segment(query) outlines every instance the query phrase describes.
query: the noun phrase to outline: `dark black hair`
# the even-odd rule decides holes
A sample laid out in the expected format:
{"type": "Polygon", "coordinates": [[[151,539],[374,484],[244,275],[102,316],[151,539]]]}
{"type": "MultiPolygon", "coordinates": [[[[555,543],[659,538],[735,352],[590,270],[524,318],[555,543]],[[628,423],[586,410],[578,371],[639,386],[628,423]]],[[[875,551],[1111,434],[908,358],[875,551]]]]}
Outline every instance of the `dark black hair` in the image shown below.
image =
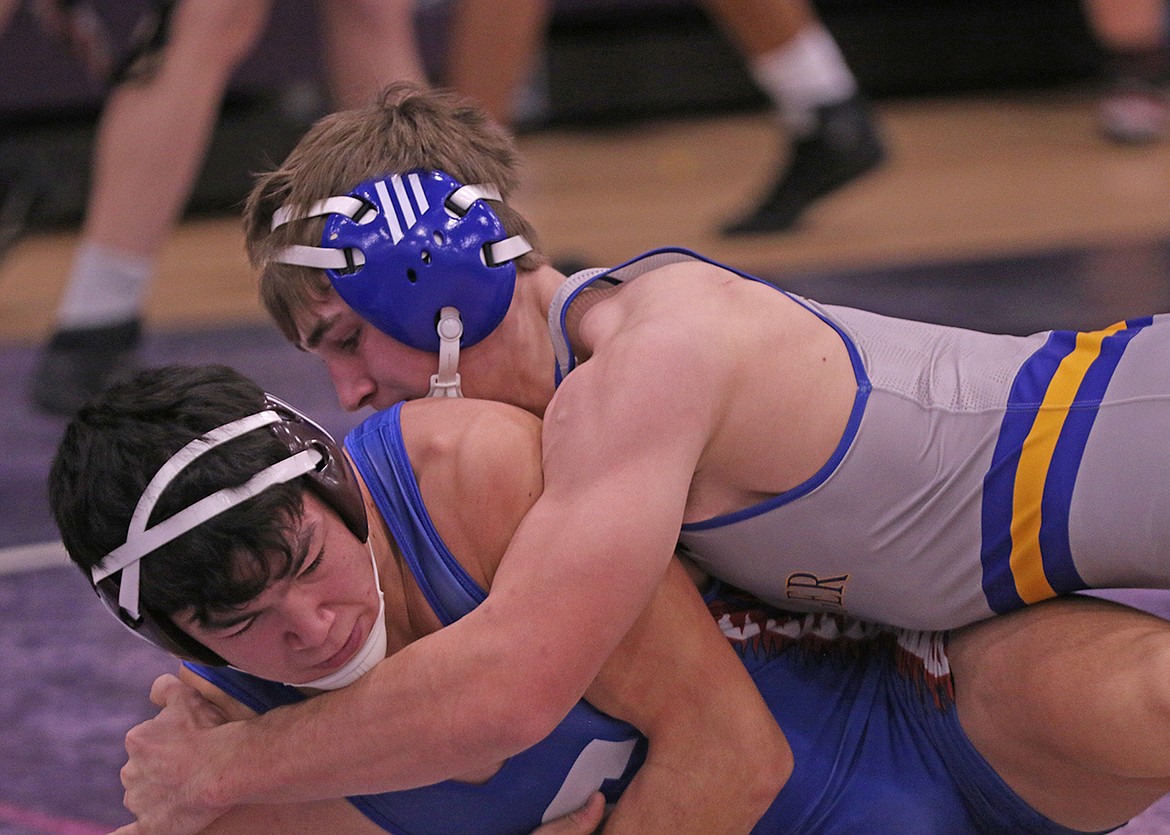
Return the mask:
{"type": "MultiPolygon", "coordinates": [[[[264,391],[238,372],[224,366],[170,366],[145,370],[130,380],[107,389],[82,408],[68,425],[51,467],[49,483],[50,503],[67,552],[88,578],[92,567],[125,541],[129,522],[144,488],[169,458],[190,441],[219,426],[263,410],[264,391]]],[[[273,487],[206,522],[146,556],[141,562],[140,605],[158,616],[168,616],[191,607],[199,621],[212,612],[237,608],[257,596],[272,580],[289,572],[293,561],[288,533],[303,511],[303,486],[299,480],[273,487]]],[[[240,485],[268,466],[288,456],[288,448],[267,431],[253,431],[198,457],[163,491],[147,524],[148,528],[222,488],[240,485]]]]}

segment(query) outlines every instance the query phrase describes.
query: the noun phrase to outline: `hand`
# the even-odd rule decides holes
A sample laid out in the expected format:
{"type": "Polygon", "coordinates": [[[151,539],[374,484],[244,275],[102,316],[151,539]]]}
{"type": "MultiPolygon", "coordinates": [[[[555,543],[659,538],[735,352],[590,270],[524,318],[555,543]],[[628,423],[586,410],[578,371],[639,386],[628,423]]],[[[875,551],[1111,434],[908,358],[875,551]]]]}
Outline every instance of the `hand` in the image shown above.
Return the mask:
{"type": "Polygon", "coordinates": [[[201,831],[226,810],[209,806],[199,796],[197,775],[208,759],[200,753],[201,745],[206,745],[208,731],[225,723],[227,718],[197,691],[170,674],[156,678],[150,693],[151,701],[162,709],[157,716],[131,729],[126,736],[127,762],[120,774],[125,791],[123,805],[136,817],[136,822],[116,830],[115,835],[149,835],[153,833],[184,835],[201,831]]]}
{"type": "Polygon", "coordinates": [[[543,825],[534,831],[533,835],[588,835],[596,830],[601,822],[605,809],[605,803],[604,796],[598,791],[592,795],[584,806],[569,814],[543,825]]]}

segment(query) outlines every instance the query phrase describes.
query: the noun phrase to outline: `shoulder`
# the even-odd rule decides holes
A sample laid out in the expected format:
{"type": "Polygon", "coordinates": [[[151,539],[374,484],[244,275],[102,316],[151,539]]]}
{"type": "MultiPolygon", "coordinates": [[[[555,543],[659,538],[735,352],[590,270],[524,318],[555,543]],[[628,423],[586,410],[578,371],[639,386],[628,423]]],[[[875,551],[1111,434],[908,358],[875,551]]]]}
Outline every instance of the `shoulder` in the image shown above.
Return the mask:
{"type": "Polygon", "coordinates": [[[230,721],[243,720],[253,718],[258,714],[254,711],[203,677],[194,672],[185,665],[181,665],[178,678],[185,684],[193,688],[224,715],[230,721]]]}
{"type": "Polygon", "coordinates": [[[473,474],[515,460],[514,456],[525,451],[534,442],[539,450],[540,420],[528,412],[504,403],[466,398],[452,399],[422,399],[403,404],[401,414],[402,439],[417,473],[458,464],[472,469],[473,474]]]}
{"type": "Polygon", "coordinates": [[[761,305],[783,315],[785,310],[798,315],[805,308],[778,284],[745,271],[700,258],[695,258],[666,263],[655,267],[620,285],[625,305],[652,304],[662,308],[664,298],[673,299],[672,310],[677,313],[686,313],[687,307],[675,307],[690,302],[707,318],[724,307],[742,307],[758,311],[761,305]]]}
{"type": "MultiPolygon", "coordinates": [[[[665,375],[675,384],[679,375],[695,380],[701,391],[718,382],[737,381],[740,373],[750,376],[757,373],[761,346],[775,359],[807,350],[809,336],[833,334],[833,328],[821,319],[808,304],[767,281],[709,261],[695,259],[663,264],[625,283],[603,302],[584,313],[581,322],[582,341],[590,359],[609,357],[631,374],[665,375]]],[[[606,377],[623,372],[610,366],[604,369],[606,377]]]]}
{"type": "Polygon", "coordinates": [[[580,342],[589,357],[623,346],[643,357],[648,349],[658,356],[684,358],[693,363],[720,357],[720,350],[726,350],[725,359],[741,357],[745,343],[758,341],[763,331],[783,331],[811,315],[805,307],[775,285],[712,262],[695,259],[661,264],[609,290],[601,301],[580,309],[580,342]]]}
{"type": "Polygon", "coordinates": [[[757,285],[768,294],[782,299],[782,294],[706,261],[684,261],[661,265],[585,301],[567,320],[579,364],[559,387],[546,415],[546,436],[555,437],[565,430],[589,435],[637,420],[639,414],[653,434],[661,421],[675,413],[728,398],[751,332],[736,325],[737,311],[752,308],[754,318],[759,318],[760,306],[745,305],[741,286],[757,285]],[[585,408],[568,405],[576,402],[589,403],[585,408]]]}
{"type": "Polygon", "coordinates": [[[446,546],[466,568],[489,582],[520,521],[542,492],[541,421],[524,410],[502,403],[462,398],[413,401],[402,406],[403,439],[424,504],[446,546]]]}

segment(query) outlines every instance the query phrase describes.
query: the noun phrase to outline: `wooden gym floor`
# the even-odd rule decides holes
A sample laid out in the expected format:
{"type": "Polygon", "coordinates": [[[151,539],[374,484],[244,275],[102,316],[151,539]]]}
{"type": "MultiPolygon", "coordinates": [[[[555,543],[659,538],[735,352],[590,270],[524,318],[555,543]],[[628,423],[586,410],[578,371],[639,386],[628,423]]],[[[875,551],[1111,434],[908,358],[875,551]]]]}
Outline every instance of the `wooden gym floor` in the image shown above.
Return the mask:
{"type": "MultiPolygon", "coordinates": [[[[810,276],[1079,250],[1111,253],[1165,242],[1170,236],[1170,142],[1143,148],[1119,148],[1097,138],[1090,93],[1077,91],[885,102],[877,108],[892,150],[887,167],[817,205],[795,233],[740,239],[721,239],[716,228],[762,190],[784,151],[779,131],[766,114],[742,114],[659,121],[595,130],[540,131],[520,137],[526,181],[514,202],[534,220],[548,252],[596,265],[616,263],[655,245],[683,245],[783,284],[786,275],[810,276]]],[[[147,324],[163,330],[262,320],[235,217],[184,222],[165,249],[159,275],[147,296],[147,324]]],[[[77,236],[70,231],[30,235],[0,263],[0,343],[38,341],[49,327],[77,236]]],[[[1116,276],[1106,263],[1098,277],[1101,294],[1166,307],[1166,277],[1135,271],[1116,276]]]]}

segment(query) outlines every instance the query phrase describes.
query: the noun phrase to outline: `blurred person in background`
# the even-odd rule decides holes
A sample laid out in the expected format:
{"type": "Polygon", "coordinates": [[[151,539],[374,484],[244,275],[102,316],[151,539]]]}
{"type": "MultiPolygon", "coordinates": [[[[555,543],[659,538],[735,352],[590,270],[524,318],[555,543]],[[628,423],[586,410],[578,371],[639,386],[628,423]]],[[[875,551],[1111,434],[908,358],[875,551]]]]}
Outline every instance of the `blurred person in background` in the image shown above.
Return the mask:
{"type": "MultiPolygon", "coordinates": [[[[142,301],[170,232],[177,223],[194,187],[233,73],[256,46],[272,13],[281,14],[282,6],[269,0],[152,0],[125,56],[113,61],[99,35],[100,18],[87,3],[43,0],[32,6],[47,29],[67,38],[91,73],[103,74],[112,86],[98,123],[91,183],[81,235],[54,326],[31,380],[31,399],[42,411],[71,415],[85,399],[133,370],[142,333],[142,301]]],[[[415,0],[333,0],[318,4],[326,75],[333,104],[347,108],[363,105],[391,80],[426,80],[417,48],[413,19],[415,0]]],[[[534,20],[531,1],[500,4],[471,0],[457,6],[459,25],[481,33],[488,24],[512,28],[534,20]]],[[[484,67],[509,63],[490,40],[458,77],[464,93],[474,98],[490,96],[492,76],[484,67]]],[[[0,25],[7,23],[19,0],[0,0],[0,25]]],[[[507,48],[527,49],[522,39],[504,40],[507,48]]]]}
{"type": "Polygon", "coordinates": [[[1143,144],[1163,139],[1170,130],[1170,40],[1170,5],[1164,0],[1085,0],[1085,9],[1090,26],[1104,52],[1105,89],[1098,104],[1098,125],[1107,139],[1124,144],[1143,144]]]}

